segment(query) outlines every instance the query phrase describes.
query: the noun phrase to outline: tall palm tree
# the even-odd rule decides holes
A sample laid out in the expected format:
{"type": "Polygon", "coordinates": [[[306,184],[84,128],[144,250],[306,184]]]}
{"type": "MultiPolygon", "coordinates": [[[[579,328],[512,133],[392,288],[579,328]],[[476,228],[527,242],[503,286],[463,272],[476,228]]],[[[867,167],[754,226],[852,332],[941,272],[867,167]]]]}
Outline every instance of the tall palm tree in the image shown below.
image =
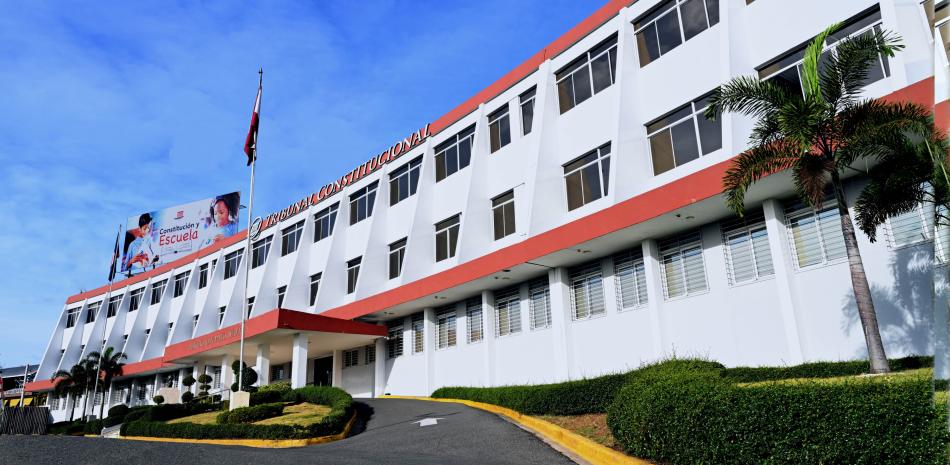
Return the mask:
{"type": "MultiPolygon", "coordinates": [[[[69,370],[59,370],[53,374],[52,378],[54,381],[53,391],[55,395],[60,396],[71,395],[74,400],[80,395],[84,395],[90,374],[83,363],[74,364],[69,370]]],[[[74,421],[75,405],[70,408],[70,421],[74,421]]]]}
{"type": "Polygon", "coordinates": [[[121,360],[126,359],[127,355],[114,349],[111,345],[105,349],[102,353],[96,352],[90,353],[87,358],[98,363],[98,370],[100,378],[99,387],[102,391],[103,395],[103,401],[100,405],[99,418],[103,418],[104,408],[106,401],[105,396],[111,386],[113,379],[118,376],[122,375],[124,364],[121,360]]]}
{"type": "MultiPolygon", "coordinates": [[[[802,89],[794,89],[754,77],[736,77],[715,92],[706,113],[710,119],[723,112],[733,112],[750,116],[756,120],[750,139],[751,148],[737,156],[727,171],[723,180],[728,206],[739,215],[743,213],[745,193],[750,186],[761,178],[790,168],[799,197],[814,207],[822,206],[830,188],[838,209],[858,315],[863,327],[872,373],[887,373],[889,369],[871,294],[843,187],[842,176],[858,159],[871,154],[864,152],[878,133],[893,136],[901,129],[912,129],[926,123],[929,111],[918,105],[867,99],[860,97],[870,69],[882,56],[890,57],[903,48],[899,38],[886,31],[874,30],[838,41],[833,49],[825,50],[826,40],[841,27],[835,23],[816,37],[806,49],[801,69],[802,89]]],[[[890,141],[898,145],[901,141],[892,137],[890,141]]]]}

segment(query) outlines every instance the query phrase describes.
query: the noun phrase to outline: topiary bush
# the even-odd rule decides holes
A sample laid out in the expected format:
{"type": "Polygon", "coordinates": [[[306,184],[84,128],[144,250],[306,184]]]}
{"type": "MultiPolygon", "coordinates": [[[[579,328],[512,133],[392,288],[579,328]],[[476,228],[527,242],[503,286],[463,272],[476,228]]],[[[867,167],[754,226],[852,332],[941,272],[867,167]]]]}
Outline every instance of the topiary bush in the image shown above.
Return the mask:
{"type": "Polygon", "coordinates": [[[189,391],[186,391],[181,394],[181,398],[182,402],[187,403],[191,402],[194,398],[195,397],[193,393],[189,391]]]}
{"type": "Polygon", "coordinates": [[[252,385],[257,382],[258,376],[256,372],[244,362],[236,359],[231,366],[235,382],[231,386],[232,393],[241,390],[247,392],[253,392],[257,389],[252,385]],[[240,378],[243,385],[239,390],[237,383],[240,378]],[[243,372],[243,378],[240,377],[240,372],[243,372]]]}
{"type": "Polygon", "coordinates": [[[285,393],[274,390],[263,391],[263,389],[250,394],[250,406],[279,402],[282,400],[285,393]]]}
{"type": "Polygon", "coordinates": [[[203,373],[198,376],[197,381],[199,384],[198,388],[199,390],[198,397],[204,397],[208,396],[208,392],[211,387],[210,383],[214,380],[209,374],[203,373]]]}
{"type": "Polygon", "coordinates": [[[262,420],[282,415],[284,407],[283,403],[271,403],[254,406],[238,408],[233,410],[221,412],[216,418],[217,424],[234,424],[253,423],[262,420]]]}
{"type": "Polygon", "coordinates": [[[131,410],[128,406],[124,404],[120,404],[112,407],[108,409],[107,416],[110,417],[123,417],[131,410]]]}
{"type": "Polygon", "coordinates": [[[713,366],[671,369],[660,364],[633,377],[620,391],[608,410],[608,425],[620,445],[631,455],[670,464],[717,463],[752,464],[823,464],[944,463],[948,437],[942,417],[933,405],[930,377],[909,375],[847,379],[843,381],[800,380],[739,385],[713,366]]]}
{"type": "Polygon", "coordinates": [[[152,398],[153,402],[157,405],[162,405],[164,402],[164,397],[160,395],[157,395],[152,398]]]}

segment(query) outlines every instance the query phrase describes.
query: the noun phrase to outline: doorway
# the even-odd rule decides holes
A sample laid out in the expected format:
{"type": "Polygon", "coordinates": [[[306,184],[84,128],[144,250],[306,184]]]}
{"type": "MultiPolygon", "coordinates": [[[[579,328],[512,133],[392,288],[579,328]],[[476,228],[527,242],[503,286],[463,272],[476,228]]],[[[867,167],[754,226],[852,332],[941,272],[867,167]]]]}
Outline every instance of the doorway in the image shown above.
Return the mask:
{"type": "Polygon", "coordinates": [[[333,359],[331,355],[327,357],[319,358],[314,360],[314,373],[313,384],[319,386],[332,386],[332,381],[333,359]]]}

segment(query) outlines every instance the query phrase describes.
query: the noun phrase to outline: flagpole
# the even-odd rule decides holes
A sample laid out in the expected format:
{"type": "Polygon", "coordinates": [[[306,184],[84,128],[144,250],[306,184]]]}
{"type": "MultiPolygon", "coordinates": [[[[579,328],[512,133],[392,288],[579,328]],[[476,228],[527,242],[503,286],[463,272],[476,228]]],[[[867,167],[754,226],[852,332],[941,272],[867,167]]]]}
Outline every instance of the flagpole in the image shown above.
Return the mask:
{"type": "MultiPolygon", "coordinates": [[[[257,153],[257,135],[255,130],[254,138],[253,153],[251,160],[251,167],[250,190],[248,204],[248,217],[244,256],[245,275],[244,280],[244,300],[241,309],[241,321],[239,351],[238,384],[238,391],[244,391],[243,381],[244,363],[245,333],[246,320],[249,308],[248,301],[248,289],[249,275],[251,267],[250,259],[251,255],[251,236],[250,232],[253,219],[252,215],[257,153]]],[[[262,77],[263,73],[262,68],[259,71],[259,97],[262,92],[262,77]]],[[[259,106],[259,100],[254,106],[259,106]]],[[[255,109],[259,111],[259,107],[255,109]]]]}
{"type": "MultiPolygon", "coordinates": [[[[102,334],[103,338],[101,346],[98,352],[98,360],[96,366],[95,381],[92,395],[93,397],[92,408],[95,412],[95,395],[98,387],[102,357],[105,347],[105,338],[106,328],[108,321],[108,312],[111,298],[111,294],[114,280],[114,268],[116,264],[116,259],[115,255],[116,249],[114,245],[112,262],[113,270],[110,270],[110,277],[109,284],[106,296],[104,300],[106,307],[107,320],[102,323],[102,334]]],[[[116,246],[121,234],[122,225],[120,223],[117,229],[116,246]]],[[[83,416],[86,417],[89,409],[84,408],[83,416]]],[[[102,402],[106,401],[104,394],[102,402]]]]}

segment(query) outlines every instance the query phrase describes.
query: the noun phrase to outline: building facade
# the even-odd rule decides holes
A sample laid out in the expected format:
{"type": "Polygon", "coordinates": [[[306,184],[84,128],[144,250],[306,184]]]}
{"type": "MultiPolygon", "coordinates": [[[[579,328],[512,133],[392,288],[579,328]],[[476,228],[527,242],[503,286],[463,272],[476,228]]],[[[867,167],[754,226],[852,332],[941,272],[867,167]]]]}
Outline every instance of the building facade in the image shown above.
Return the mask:
{"type": "MultiPolygon", "coordinates": [[[[798,201],[789,175],[780,173],[760,181],[748,192],[746,216],[738,218],[725,207],[721,180],[730,160],[745,149],[753,121],[730,113],[711,121],[702,116],[709,93],[734,76],[755,75],[800,90],[798,71],[805,44],[835,20],[845,26],[829,43],[880,27],[900,34],[907,48],[872,68],[865,90],[867,96],[934,104],[934,53],[940,40],[929,24],[925,5],[915,0],[782,1],[774,0],[611,1],[552,44],[462,105],[310,196],[251,225],[252,247],[244,259],[244,233],[144,274],[66,299],[31,390],[49,390],[51,375],[106,345],[128,354],[126,371],[108,394],[90,404],[147,403],[160,388],[178,388],[187,374],[209,373],[214,391],[229,391],[243,312],[247,317],[245,361],[259,372],[260,384],[288,378],[294,386],[332,383],[359,397],[390,394],[425,395],[446,385],[490,386],[561,381],[626,370],[669,356],[706,356],[728,365],[770,365],[867,357],[864,338],[856,312],[837,210],[830,203],[815,210],[798,201]]],[[[922,209],[889,220],[874,243],[858,237],[889,357],[933,352],[932,271],[950,256],[946,235],[933,234],[932,215],[922,209]]],[[[82,402],[49,396],[54,418],[63,419],[82,402]]],[[[851,202],[863,185],[860,163],[846,182],[851,202]]]]}

